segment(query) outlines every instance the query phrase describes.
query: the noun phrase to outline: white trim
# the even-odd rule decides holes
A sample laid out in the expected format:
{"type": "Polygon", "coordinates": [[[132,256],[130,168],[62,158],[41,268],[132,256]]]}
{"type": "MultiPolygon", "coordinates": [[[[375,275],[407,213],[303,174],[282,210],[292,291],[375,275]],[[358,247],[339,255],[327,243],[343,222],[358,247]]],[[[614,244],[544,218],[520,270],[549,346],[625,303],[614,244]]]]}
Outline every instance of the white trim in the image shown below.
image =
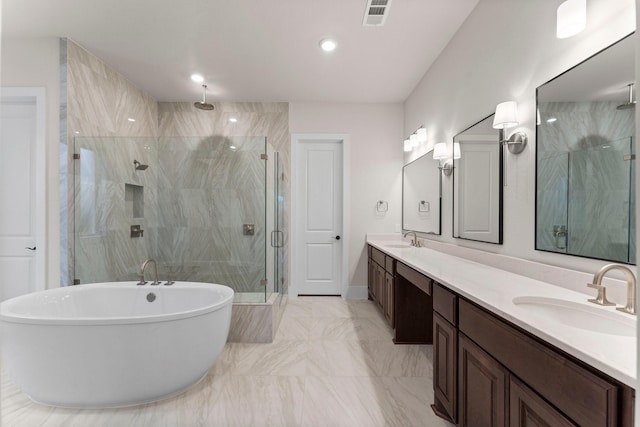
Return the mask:
{"type": "MultiPolygon", "coordinates": [[[[342,251],[341,296],[347,298],[349,291],[349,285],[348,281],[350,264],[349,263],[350,233],[350,139],[348,134],[291,134],[291,194],[295,196],[298,170],[296,162],[298,151],[298,146],[301,140],[318,142],[330,140],[338,141],[342,142],[343,158],[342,179],[343,185],[342,198],[343,196],[342,205],[343,225],[342,236],[343,244],[342,251]]],[[[298,294],[299,273],[298,268],[298,252],[296,246],[297,223],[299,219],[297,213],[295,206],[295,202],[290,203],[291,211],[291,232],[290,241],[292,246],[290,251],[291,255],[291,275],[292,279],[289,288],[289,295],[295,298],[298,294]]]]}
{"type": "Polygon", "coordinates": [[[36,111],[36,147],[35,172],[36,204],[35,209],[36,231],[36,239],[35,243],[37,248],[35,255],[36,265],[34,291],[37,291],[46,289],[46,261],[47,243],[46,238],[47,234],[46,213],[46,156],[47,152],[46,145],[46,91],[44,87],[2,87],[0,90],[0,99],[11,98],[23,99],[27,101],[35,101],[36,111]]]}

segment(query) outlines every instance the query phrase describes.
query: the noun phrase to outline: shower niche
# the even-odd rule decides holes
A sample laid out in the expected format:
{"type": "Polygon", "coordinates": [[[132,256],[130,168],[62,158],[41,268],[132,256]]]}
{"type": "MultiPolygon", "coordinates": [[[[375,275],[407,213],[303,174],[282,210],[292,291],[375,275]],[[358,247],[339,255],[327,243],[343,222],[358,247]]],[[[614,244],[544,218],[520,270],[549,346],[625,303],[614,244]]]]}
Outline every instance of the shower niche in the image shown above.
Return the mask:
{"type": "Polygon", "coordinates": [[[129,184],[125,183],[125,208],[129,217],[135,219],[144,218],[144,187],[140,185],[129,184]]]}

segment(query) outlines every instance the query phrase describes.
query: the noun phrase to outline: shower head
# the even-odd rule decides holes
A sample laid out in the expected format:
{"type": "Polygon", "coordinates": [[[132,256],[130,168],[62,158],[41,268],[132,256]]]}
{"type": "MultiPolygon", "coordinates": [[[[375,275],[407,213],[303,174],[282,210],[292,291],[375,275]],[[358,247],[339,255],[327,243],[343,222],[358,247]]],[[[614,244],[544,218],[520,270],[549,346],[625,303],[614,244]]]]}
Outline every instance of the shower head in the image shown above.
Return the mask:
{"type": "Polygon", "coordinates": [[[149,166],[145,164],[141,164],[139,161],[135,160],[134,161],[135,170],[145,171],[148,167],[149,166]]]}
{"type": "Polygon", "coordinates": [[[202,85],[203,89],[203,100],[194,103],[194,106],[199,109],[207,111],[212,111],[215,107],[211,104],[206,102],[206,92],[207,86],[208,85],[204,84],[202,85]]]}
{"type": "Polygon", "coordinates": [[[630,83],[629,85],[628,83],[629,93],[629,98],[628,102],[620,105],[615,108],[618,110],[624,110],[632,108],[636,107],[635,106],[636,102],[633,98],[633,89],[634,83],[630,83]]]}

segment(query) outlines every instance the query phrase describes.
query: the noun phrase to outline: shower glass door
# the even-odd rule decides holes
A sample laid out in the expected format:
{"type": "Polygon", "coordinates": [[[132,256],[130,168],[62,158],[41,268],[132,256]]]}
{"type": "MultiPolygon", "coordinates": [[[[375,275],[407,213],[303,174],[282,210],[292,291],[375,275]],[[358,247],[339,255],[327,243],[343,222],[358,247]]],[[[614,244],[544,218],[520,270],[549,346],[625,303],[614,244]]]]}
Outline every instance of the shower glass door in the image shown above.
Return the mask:
{"type": "Polygon", "coordinates": [[[88,283],[137,280],[140,266],[145,259],[153,258],[158,262],[159,278],[163,280],[192,281],[224,284],[233,288],[236,293],[236,301],[266,302],[266,294],[267,220],[267,184],[266,137],[195,137],[126,138],[118,137],[75,138],[74,182],[75,186],[73,212],[68,216],[73,219],[72,270],[77,283],[88,283]]]}

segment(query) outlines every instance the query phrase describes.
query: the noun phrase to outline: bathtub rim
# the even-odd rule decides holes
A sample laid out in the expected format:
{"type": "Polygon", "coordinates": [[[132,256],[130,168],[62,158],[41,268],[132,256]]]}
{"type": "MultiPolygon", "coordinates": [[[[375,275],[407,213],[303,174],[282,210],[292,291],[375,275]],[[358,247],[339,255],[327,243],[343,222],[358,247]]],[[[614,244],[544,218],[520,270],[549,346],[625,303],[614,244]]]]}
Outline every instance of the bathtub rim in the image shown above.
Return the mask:
{"type": "Polygon", "coordinates": [[[0,303],[0,323],[5,322],[10,323],[40,325],[90,326],[128,325],[166,322],[195,317],[219,310],[232,304],[234,293],[233,289],[225,285],[202,282],[176,282],[170,286],[163,285],[153,286],[149,285],[139,286],[133,281],[125,282],[106,282],[85,284],[44,290],[15,297],[0,303]],[[35,294],[48,293],[64,293],[80,286],[83,290],[89,287],[101,289],[113,287],[124,288],[135,288],[139,293],[152,292],[165,288],[169,293],[171,289],[179,288],[216,289],[229,293],[224,298],[212,304],[190,310],[161,314],[135,316],[99,317],[57,317],[38,315],[27,315],[11,311],[12,307],[22,302],[26,299],[33,298],[35,294]]]}

